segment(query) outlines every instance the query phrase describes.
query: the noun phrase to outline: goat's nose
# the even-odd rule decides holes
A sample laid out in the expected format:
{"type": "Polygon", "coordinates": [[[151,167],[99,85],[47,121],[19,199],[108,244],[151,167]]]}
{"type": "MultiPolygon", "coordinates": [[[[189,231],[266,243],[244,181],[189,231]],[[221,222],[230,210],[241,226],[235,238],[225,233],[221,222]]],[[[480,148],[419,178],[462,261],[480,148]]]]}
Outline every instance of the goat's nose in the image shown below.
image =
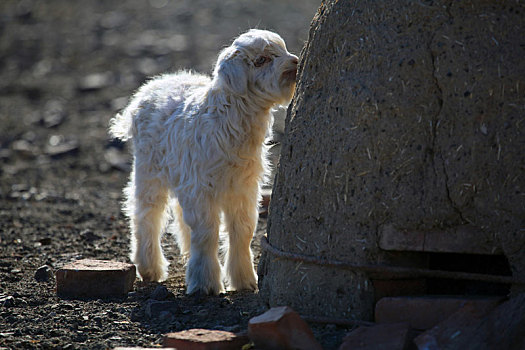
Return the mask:
{"type": "Polygon", "coordinates": [[[298,57],[296,56],[292,56],[291,62],[297,65],[298,63],[298,57]]]}

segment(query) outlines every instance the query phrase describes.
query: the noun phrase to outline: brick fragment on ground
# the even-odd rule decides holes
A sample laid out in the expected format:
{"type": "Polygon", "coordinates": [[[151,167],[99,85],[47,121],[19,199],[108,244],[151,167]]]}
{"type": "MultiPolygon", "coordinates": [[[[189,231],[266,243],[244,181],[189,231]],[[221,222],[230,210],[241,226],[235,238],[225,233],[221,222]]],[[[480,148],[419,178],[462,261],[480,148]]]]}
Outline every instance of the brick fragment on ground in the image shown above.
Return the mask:
{"type": "Polygon", "coordinates": [[[482,308],[483,305],[495,307],[501,301],[501,297],[441,297],[425,296],[423,297],[389,297],[383,298],[377,302],[375,310],[375,321],[378,323],[391,323],[408,322],[413,329],[424,330],[430,329],[449,317],[463,306],[470,303],[482,308]]]}
{"type": "Polygon", "coordinates": [[[163,348],[170,347],[180,350],[236,350],[240,349],[249,342],[247,335],[237,334],[230,332],[218,330],[196,329],[191,329],[189,330],[166,334],[163,341],[163,348]]]}
{"type": "Polygon", "coordinates": [[[379,324],[372,326],[362,326],[352,331],[344,338],[339,350],[367,350],[378,349],[401,350],[406,349],[410,343],[411,333],[410,325],[404,321],[403,323],[385,324],[379,324]]]}
{"type": "Polygon", "coordinates": [[[525,294],[521,294],[495,307],[484,305],[467,304],[440,324],[419,336],[414,341],[419,349],[478,349],[482,350],[499,349],[525,349],[525,294]]]}
{"type": "Polygon", "coordinates": [[[56,281],[57,295],[65,297],[100,297],[126,294],[133,289],[133,284],[136,277],[136,270],[134,265],[120,262],[88,259],[83,259],[68,264],[56,272],[56,281]]]}
{"type": "Polygon", "coordinates": [[[250,319],[248,326],[248,336],[255,344],[256,348],[267,349],[322,349],[321,345],[317,342],[312,332],[304,320],[294,311],[290,308],[285,306],[283,307],[276,307],[272,308],[263,314],[250,319]]]}

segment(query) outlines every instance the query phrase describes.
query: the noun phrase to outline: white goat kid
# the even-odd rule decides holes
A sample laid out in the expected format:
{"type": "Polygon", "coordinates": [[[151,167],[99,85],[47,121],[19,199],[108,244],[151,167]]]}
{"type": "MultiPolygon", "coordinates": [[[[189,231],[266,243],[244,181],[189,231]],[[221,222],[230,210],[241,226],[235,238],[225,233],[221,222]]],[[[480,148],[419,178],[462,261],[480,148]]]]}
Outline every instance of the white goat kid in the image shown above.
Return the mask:
{"type": "Polygon", "coordinates": [[[289,53],[282,38],[273,32],[252,29],[238,37],[232,44],[220,53],[212,77],[188,72],[162,75],[150,81],[140,88],[124,111],[113,118],[109,126],[112,135],[123,140],[132,139],[134,160],[129,184],[125,191],[127,199],[124,208],[130,219],[131,233],[131,259],[137,266],[141,278],[146,281],[161,281],[167,278],[168,263],[162,251],[161,237],[167,223],[169,208],[174,213],[178,226],[177,239],[182,254],[189,255],[186,273],[187,293],[217,294],[224,291],[218,252],[220,220],[222,215],[229,238],[229,244],[224,263],[227,284],[231,290],[256,290],[257,282],[250,245],[257,222],[261,187],[268,165],[265,142],[273,121],[272,107],[289,103],[294,90],[297,67],[297,57],[289,53]]]}

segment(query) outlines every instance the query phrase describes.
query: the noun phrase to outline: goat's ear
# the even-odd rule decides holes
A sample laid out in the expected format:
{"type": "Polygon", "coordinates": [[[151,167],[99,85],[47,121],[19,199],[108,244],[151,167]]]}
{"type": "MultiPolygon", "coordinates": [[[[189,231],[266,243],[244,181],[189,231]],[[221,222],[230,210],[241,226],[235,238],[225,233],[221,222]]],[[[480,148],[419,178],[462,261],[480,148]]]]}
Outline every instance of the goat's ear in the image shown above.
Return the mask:
{"type": "Polygon", "coordinates": [[[248,77],[248,68],[246,64],[240,56],[238,52],[227,49],[220,53],[220,55],[215,69],[214,76],[215,83],[222,87],[222,88],[230,91],[238,95],[244,95],[247,93],[248,77]]]}

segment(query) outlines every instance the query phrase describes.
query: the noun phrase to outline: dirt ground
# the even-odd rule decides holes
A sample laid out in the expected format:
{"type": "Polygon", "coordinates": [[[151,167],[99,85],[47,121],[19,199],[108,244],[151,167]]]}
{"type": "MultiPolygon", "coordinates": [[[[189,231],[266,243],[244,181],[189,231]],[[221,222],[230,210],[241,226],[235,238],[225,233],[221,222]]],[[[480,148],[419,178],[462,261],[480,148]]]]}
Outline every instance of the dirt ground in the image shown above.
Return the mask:
{"type": "MultiPolygon", "coordinates": [[[[34,278],[39,266],[48,265],[53,272],[68,262],[82,258],[111,259],[128,262],[128,230],[126,220],[120,210],[121,192],[129,173],[129,152],[126,145],[109,139],[107,133],[108,120],[126,104],[128,96],[150,75],[186,68],[209,73],[221,47],[228,45],[235,36],[251,27],[267,28],[279,32],[287,41],[290,51],[298,54],[308,34],[309,25],[319,1],[174,1],[160,0],[138,1],[19,1],[1,1],[0,7],[0,348],[111,348],[117,346],[157,346],[166,332],[194,328],[204,328],[243,331],[250,318],[263,312],[266,308],[253,293],[228,293],[214,297],[197,298],[185,296],[183,265],[179,260],[173,237],[168,234],[163,241],[170,264],[170,278],[162,284],[171,292],[164,299],[176,301],[180,310],[176,315],[159,317],[145,315],[145,305],[159,284],[143,284],[137,281],[133,292],[120,298],[88,300],[65,300],[56,297],[54,276],[41,283],[34,278]]],[[[331,325],[313,326],[315,333],[327,348],[335,348],[345,330],[331,325]]],[[[255,256],[259,256],[258,237],[265,232],[266,220],[261,218],[254,244],[255,256]]],[[[277,123],[278,131],[282,129],[282,112],[277,123]]]]}

